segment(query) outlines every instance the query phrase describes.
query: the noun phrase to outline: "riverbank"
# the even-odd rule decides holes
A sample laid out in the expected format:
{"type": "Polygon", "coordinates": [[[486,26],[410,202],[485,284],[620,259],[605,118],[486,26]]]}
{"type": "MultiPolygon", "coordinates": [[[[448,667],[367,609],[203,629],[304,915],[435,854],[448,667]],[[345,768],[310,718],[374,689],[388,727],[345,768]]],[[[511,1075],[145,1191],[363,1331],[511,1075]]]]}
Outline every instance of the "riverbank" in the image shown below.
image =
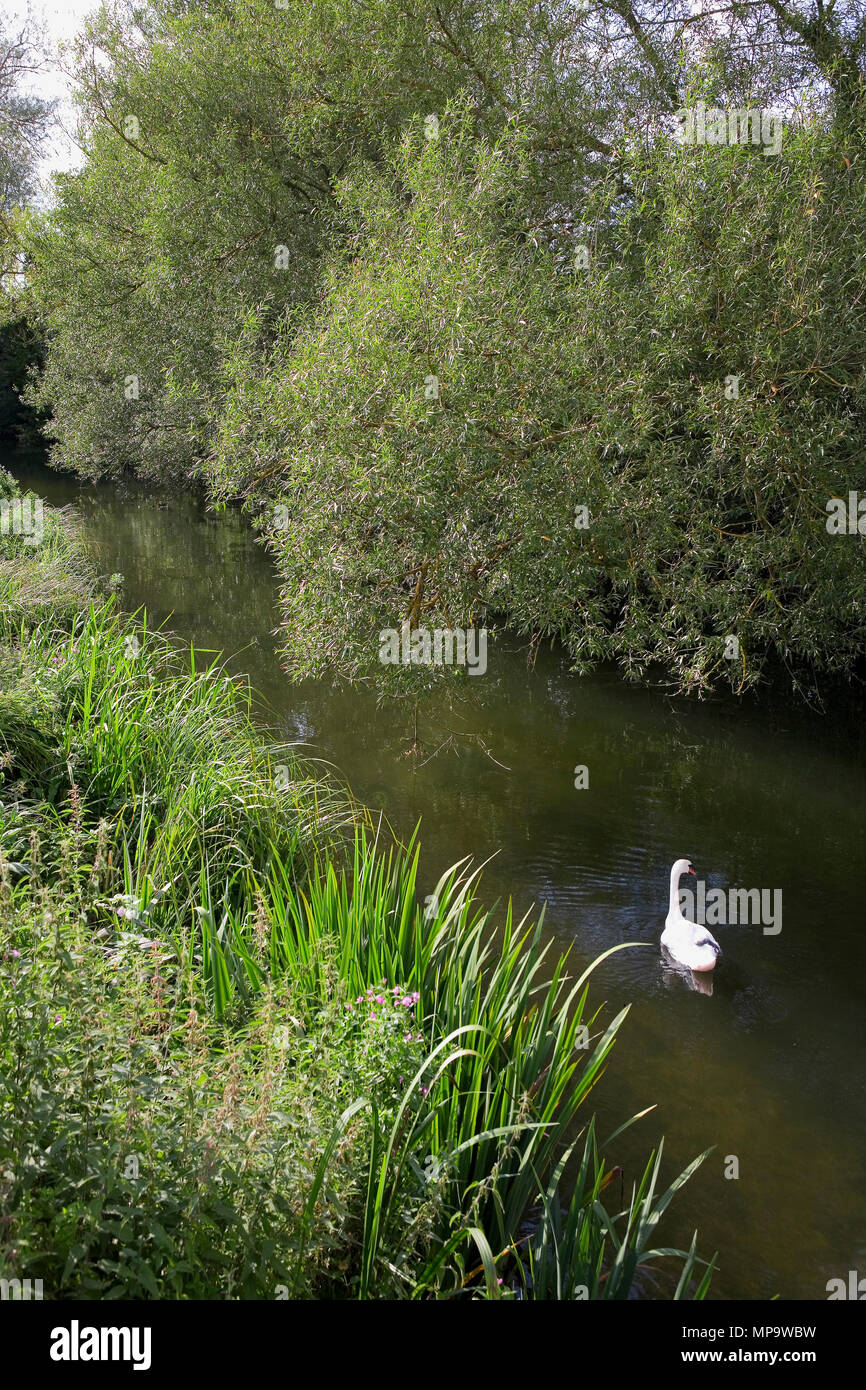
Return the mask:
{"type": "MultiPolygon", "coordinates": [[[[0,755],[3,761],[0,893],[2,1046],[14,1062],[3,1083],[3,1277],[42,1278],[47,1297],[211,1298],[488,1296],[621,1298],[642,1285],[654,1257],[654,1212],[665,1204],[654,1159],[623,1201],[584,1105],[626,1014],[604,1021],[592,1013],[584,983],[549,963],[538,930],[484,913],[473,880],[449,871],[426,906],[416,891],[416,847],[385,844],[345,793],[255,731],[247,685],[120,612],[113,599],[100,596],[67,520],[46,508],[43,545],[24,548],[21,536],[0,540],[0,755]],[[611,1218],[594,1204],[607,1189],[611,1218]],[[568,1187],[557,1188],[570,1154],[568,1187]]],[[[694,1254],[660,1262],[662,1296],[704,1294],[694,1254]]]]}

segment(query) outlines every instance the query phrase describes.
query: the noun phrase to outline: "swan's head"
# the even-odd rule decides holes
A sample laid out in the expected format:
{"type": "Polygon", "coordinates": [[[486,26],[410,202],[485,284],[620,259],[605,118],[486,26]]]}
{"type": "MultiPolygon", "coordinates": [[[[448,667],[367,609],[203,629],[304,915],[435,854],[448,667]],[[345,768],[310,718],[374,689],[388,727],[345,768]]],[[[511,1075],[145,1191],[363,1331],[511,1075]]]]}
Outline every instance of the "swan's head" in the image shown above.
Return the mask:
{"type": "Polygon", "coordinates": [[[672,878],[674,875],[677,879],[682,875],[687,873],[691,874],[695,874],[691,861],[685,858],[681,858],[676,861],[672,868],[672,878]]]}

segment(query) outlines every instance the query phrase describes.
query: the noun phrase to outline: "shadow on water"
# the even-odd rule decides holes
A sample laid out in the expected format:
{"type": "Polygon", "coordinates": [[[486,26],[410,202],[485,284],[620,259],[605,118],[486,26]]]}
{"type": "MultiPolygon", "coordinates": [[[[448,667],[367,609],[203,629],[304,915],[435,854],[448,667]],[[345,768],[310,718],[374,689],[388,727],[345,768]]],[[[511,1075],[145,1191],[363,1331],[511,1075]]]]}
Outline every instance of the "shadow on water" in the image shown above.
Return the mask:
{"type": "Polygon", "coordinates": [[[651,1144],[666,1133],[665,1177],[711,1145],[714,1153],[675,1203],[667,1239],[686,1242],[698,1226],[704,1251],[721,1250],[716,1297],[825,1298],[827,1279],[866,1269],[866,1036],[863,1019],[865,861],[861,827],[866,809],[862,723],[851,710],[818,716],[783,697],[754,707],[723,698],[701,704],[670,701],[657,691],[627,686],[608,670],[578,681],[557,656],[543,652],[533,670],[514,642],[493,647],[477,701],[451,708],[434,703],[421,718],[421,758],[405,756],[412,739],[412,710],[378,702],[371,693],[309,682],[291,687],[275,659],[272,632],[277,623],[275,574],[242,519],[233,514],[208,515],[196,501],[130,488],[79,485],[31,462],[12,459],[12,470],[50,502],[76,502],[101,569],[125,574],[125,604],[147,606],[151,625],[166,620],[187,642],[232,653],[267,703],[280,736],[302,741],[339,768],[361,800],[383,809],[402,834],[422,818],[426,892],[444,867],[469,852],[485,860],[484,899],[512,896],[519,912],[544,906],[546,930],[581,965],[619,941],[644,942],[650,947],[619,952],[598,969],[592,997],[611,1012],[631,1001],[632,1009],[597,1096],[603,1135],[629,1114],[654,1103],[653,1113],[616,1142],[629,1181],[651,1144]],[[782,931],[770,936],[758,924],[713,927],[725,953],[705,994],[663,963],[657,946],[667,905],[669,864],[685,854],[708,886],[781,889],[782,931]],[[575,789],[576,765],[589,768],[589,788],[575,789]],[[431,756],[452,732],[455,747],[431,756]]]}

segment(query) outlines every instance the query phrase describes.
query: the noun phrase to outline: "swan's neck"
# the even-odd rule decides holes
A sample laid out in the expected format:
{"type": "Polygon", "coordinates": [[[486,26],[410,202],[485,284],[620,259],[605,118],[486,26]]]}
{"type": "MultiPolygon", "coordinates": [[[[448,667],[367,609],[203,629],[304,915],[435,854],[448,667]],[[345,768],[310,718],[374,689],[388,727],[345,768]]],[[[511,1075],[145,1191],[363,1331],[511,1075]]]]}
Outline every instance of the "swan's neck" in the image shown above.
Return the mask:
{"type": "Polygon", "coordinates": [[[670,879],[669,912],[673,915],[677,916],[681,915],[679,899],[679,884],[680,874],[674,869],[672,869],[670,879]]]}

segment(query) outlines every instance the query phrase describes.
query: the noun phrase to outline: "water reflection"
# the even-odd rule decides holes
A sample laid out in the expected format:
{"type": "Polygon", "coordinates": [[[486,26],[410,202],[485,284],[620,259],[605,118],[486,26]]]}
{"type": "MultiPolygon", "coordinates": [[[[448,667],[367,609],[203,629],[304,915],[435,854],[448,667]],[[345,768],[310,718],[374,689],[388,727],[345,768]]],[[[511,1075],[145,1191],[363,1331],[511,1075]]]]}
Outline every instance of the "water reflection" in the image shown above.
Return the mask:
{"type": "Polygon", "coordinates": [[[663,944],[660,948],[662,959],[661,973],[664,986],[669,989],[685,988],[707,996],[713,996],[713,972],[696,972],[676,961],[663,944]]]}

